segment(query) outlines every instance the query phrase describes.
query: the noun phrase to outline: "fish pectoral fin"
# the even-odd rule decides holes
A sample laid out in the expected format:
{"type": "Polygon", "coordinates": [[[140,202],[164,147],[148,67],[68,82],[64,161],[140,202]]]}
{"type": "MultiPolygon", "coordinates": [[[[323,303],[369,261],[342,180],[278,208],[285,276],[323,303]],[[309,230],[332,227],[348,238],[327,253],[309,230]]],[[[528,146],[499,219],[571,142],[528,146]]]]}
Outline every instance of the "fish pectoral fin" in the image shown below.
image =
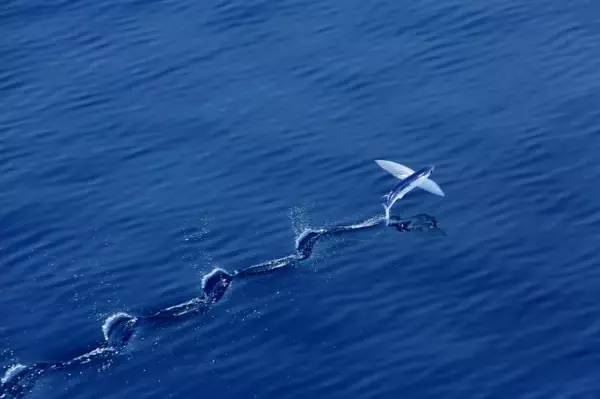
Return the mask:
{"type": "MultiPolygon", "coordinates": [[[[379,166],[383,169],[397,178],[403,180],[414,173],[414,170],[404,165],[400,164],[396,162],[385,160],[375,160],[378,166],[379,166]]],[[[435,195],[441,196],[445,196],[445,194],[438,184],[428,178],[416,184],[416,186],[426,191],[435,195]]],[[[385,198],[389,198],[389,194],[383,197],[385,198]]]]}
{"type": "Polygon", "coordinates": [[[379,166],[383,169],[397,178],[402,180],[414,173],[414,170],[406,166],[392,161],[384,160],[375,160],[378,166],[379,166]]]}
{"type": "MultiPolygon", "coordinates": [[[[403,180],[414,173],[414,170],[404,165],[400,164],[396,162],[385,160],[375,160],[378,166],[379,166],[383,169],[397,178],[403,180]]],[[[445,194],[438,184],[430,179],[424,179],[423,181],[419,182],[416,186],[426,191],[435,195],[441,196],[445,196],[445,194]]]]}
{"type": "Polygon", "coordinates": [[[417,184],[418,187],[426,191],[435,195],[441,196],[445,196],[445,194],[438,184],[433,181],[434,180],[429,179],[425,179],[417,184]]]}

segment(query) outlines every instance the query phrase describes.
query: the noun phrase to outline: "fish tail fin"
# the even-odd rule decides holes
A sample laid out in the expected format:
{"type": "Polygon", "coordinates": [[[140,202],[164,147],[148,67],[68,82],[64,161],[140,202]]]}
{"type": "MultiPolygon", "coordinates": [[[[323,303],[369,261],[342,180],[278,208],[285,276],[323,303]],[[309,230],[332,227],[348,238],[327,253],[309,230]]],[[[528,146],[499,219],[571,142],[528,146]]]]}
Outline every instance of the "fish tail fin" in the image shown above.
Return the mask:
{"type": "Polygon", "coordinates": [[[384,207],[385,213],[385,218],[386,226],[389,226],[390,218],[390,208],[388,207],[384,204],[381,205],[384,207]]]}

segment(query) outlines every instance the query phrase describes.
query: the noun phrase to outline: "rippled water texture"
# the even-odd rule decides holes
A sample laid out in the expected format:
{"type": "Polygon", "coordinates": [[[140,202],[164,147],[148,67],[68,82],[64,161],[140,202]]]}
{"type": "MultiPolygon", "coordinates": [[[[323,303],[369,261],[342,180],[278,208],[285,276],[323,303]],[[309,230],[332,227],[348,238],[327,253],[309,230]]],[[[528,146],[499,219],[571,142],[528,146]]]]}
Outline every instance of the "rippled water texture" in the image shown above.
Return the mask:
{"type": "MultiPolygon", "coordinates": [[[[236,281],[208,311],[131,336],[117,357],[94,353],[94,361],[41,375],[24,394],[24,398],[308,398],[597,398],[600,394],[600,271],[598,253],[600,210],[600,3],[589,1],[313,1],[112,1],[4,0],[0,12],[0,377],[13,365],[52,364],[94,351],[105,338],[101,327],[112,314],[151,315],[202,295],[202,277],[218,266],[230,272],[294,253],[295,241],[304,229],[346,225],[383,212],[381,198],[396,182],[372,161],[387,158],[418,168],[435,163],[434,178],[446,192],[445,199],[415,190],[395,206],[396,215],[434,214],[447,234],[401,234],[391,229],[336,236],[319,243],[302,263],[276,272],[236,281]]],[[[125,338],[132,319],[117,319],[118,337],[125,338]]]]}

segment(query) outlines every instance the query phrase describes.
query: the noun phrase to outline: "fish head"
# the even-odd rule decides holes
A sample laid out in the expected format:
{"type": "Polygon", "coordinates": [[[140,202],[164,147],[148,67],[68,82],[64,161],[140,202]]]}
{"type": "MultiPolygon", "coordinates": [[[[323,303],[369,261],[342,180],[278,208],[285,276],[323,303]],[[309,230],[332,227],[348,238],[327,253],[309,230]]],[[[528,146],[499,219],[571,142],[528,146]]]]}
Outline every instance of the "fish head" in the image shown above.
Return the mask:
{"type": "Polygon", "coordinates": [[[420,179],[427,178],[432,174],[435,168],[435,166],[433,165],[431,165],[418,170],[419,171],[415,172],[416,177],[420,179]]]}

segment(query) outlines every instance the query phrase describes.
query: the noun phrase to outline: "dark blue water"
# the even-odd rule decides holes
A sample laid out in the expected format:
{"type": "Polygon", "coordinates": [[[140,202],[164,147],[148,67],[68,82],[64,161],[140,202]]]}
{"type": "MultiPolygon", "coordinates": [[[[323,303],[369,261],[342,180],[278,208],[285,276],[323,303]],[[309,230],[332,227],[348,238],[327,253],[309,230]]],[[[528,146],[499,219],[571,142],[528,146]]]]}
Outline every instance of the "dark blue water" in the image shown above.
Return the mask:
{"type": "Polygon", "coordinates": [[[600,229],[600,4],[592,1],[359,1],[237,0],[229,1],[3,0],[0,13],[0,377],[11,365],[66,361],[105,344],[101,324],[118,312],[145,316],[202,295],[201,277],[216,267],[231,271],[294,253],[294,241],[304,229],[354,223],[383,213],[381,198],[396,182],[372,161],[389,158],[416,168],[435,163],[434,179],[447,191],[445,199],[414,190],[394,208],[397,215],[429,214],[437,218],[446,235],[376,229],[322,239],[304,261],[269,274],[234,280],[221,300],[205,312],[137,330],[116,355],[39,374],[21,393],[3,388],[5,397],[50,398],[511,398],[596,398],[600,396],[600,229]]]}

